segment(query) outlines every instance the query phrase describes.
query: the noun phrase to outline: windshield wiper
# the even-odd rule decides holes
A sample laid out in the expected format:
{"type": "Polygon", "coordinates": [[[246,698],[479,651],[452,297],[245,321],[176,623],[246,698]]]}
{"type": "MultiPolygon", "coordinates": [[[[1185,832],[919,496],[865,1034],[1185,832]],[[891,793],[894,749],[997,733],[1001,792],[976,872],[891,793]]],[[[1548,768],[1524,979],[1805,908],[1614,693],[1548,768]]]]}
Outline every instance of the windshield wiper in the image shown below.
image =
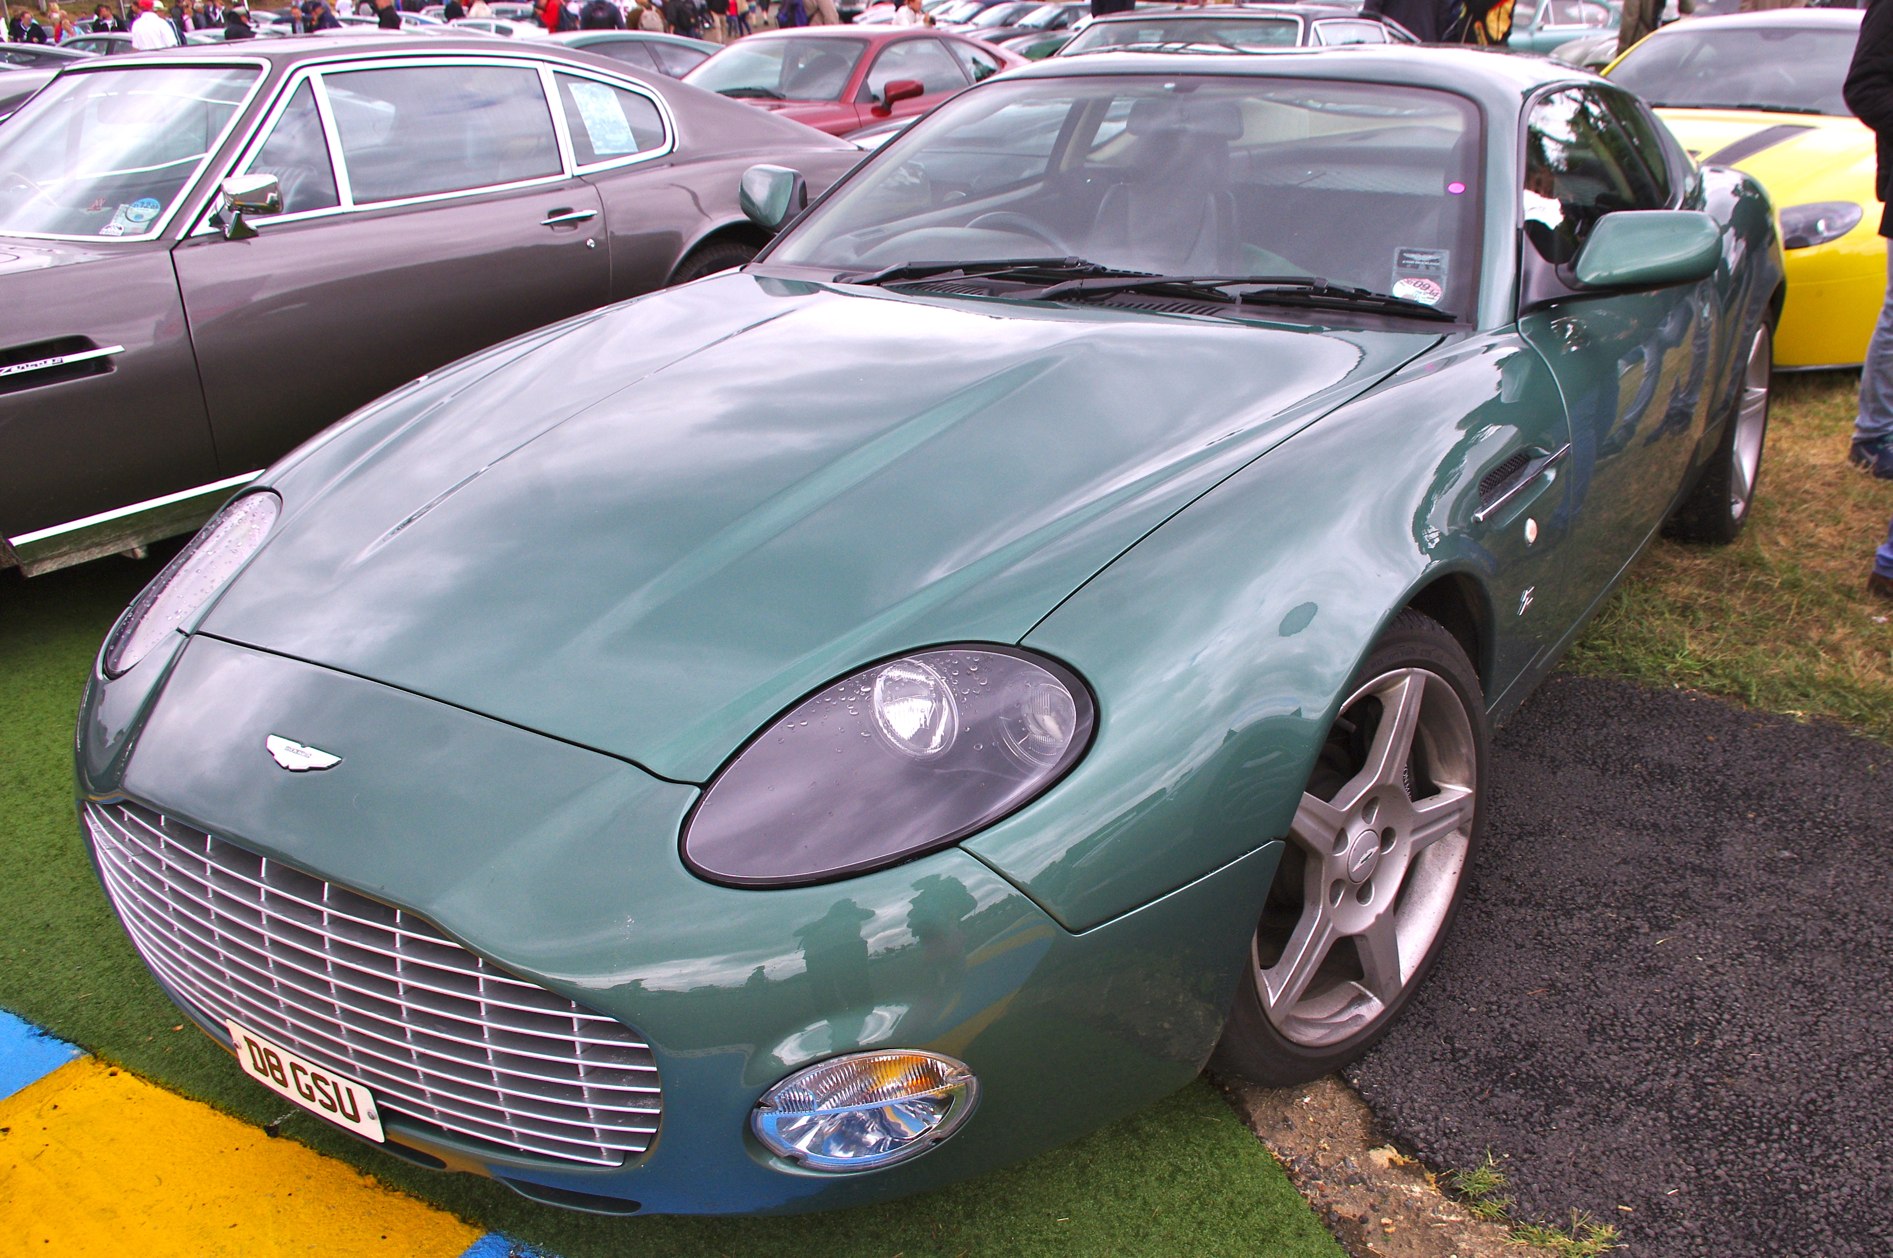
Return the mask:
{"type": "Polygon", "coordinates": [[[941,279],[988,279],[992,278],[1043,279],[1062,279],[1070,276],[1124,278],[1137,275],[1080,258],[1067,256],[1059,257],[925,261],[911,261],[893,264],[873,271],[837,274],[834,283],[873,285],[941,279]]]}
{"type": "Polygon", "coordinates": [[[1140,292],[1238,304],[1262,302],[1297,304],[1318,304],[1386,309],[1421,317],[1451,321],[1458,316],[1421,301],[1353,286],[1334,284],[1317,276],[1271,275],[1232,276],[1224,275],[1117,275],[1062,280],[1039,289],[1008,293],[1010,297],[1031,300],[1069,300],[1091,295],[1125,292],[1140,292]]]}
{"type": "Polygon", "coordinates": [[[718,94],[731,98],[759,98],[773,100],[787,100],[782,93],[765,87],[755,86],[736,86],[718,89],[718,94]]]}

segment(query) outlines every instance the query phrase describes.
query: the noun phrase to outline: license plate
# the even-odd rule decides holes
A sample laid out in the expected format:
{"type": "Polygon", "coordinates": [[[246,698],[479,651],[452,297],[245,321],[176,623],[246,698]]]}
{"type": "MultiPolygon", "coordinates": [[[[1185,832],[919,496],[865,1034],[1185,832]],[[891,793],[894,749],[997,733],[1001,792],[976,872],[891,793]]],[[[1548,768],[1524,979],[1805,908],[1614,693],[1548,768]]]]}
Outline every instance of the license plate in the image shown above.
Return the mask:
{"type": "Polygon", "coordinates": [[[239,1063],[247,1074],[280,1095],[310,1111],[374,1142],[383,1142],[385,1137],[373,1096],[365,1085],[314,1064],[231,1021],[226,1020],[239,1063]]]}

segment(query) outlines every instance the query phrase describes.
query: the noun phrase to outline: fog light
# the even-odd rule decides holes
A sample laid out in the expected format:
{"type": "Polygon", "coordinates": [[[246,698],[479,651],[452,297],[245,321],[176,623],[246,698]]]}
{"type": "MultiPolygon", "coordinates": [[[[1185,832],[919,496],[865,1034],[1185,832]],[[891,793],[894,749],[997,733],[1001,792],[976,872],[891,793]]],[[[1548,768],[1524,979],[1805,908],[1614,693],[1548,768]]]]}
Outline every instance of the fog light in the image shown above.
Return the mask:
{"type": "Polygon", "coordinates": [[[944,1056],[916,1051],[889,1051],[853,1054],[834,1058],[796,1072],[770,1089],[758,1102],[751,1123],[757,1138],[773,1152],[811,1169],[826,1171],[855,1171],[881,1168],[925,1152],[950,1136],[972,1112],[977,1098],[977,1080],[965,1065],[944,1056]]]}

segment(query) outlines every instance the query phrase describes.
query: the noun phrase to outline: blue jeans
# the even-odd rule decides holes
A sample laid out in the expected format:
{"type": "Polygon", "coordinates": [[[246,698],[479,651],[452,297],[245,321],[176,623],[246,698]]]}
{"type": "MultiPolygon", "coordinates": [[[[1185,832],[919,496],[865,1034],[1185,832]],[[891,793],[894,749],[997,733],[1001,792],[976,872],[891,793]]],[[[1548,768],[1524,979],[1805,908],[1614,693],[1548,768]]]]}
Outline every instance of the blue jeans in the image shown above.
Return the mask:
{"type": "Polygon", "coordinates": [[[1880,576],[1893,579],[1893,521],[1890,520],[1887,539],[1876,551],[1873,570],[1880,576]]]}
{"type": "Polygon", "coordinates": [[[1888,250],[1889,291],[1870,341],[1863,366],[1856,422],[1853,437],[1854,442],[1881,442],[1893,437],[1893,247],[1888,250]]]}

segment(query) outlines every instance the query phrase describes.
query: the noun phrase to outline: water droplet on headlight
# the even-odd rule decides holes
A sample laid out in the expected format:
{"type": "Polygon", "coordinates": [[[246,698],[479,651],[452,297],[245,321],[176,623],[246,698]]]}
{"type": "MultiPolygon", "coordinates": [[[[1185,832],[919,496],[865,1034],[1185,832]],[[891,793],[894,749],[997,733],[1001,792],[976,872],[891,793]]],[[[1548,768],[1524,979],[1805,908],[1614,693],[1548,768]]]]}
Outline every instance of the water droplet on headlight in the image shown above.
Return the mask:
{"type": "Polygon", "coordinates": [[[949,687],[936,670],[916,660],[898,660],[883,668],[874,683],[872,697],[876,725],[889,745],[898,752],[919,759],[928,759],[949,749],[957,735],[958,723],[956,707],[949,687]]]}

